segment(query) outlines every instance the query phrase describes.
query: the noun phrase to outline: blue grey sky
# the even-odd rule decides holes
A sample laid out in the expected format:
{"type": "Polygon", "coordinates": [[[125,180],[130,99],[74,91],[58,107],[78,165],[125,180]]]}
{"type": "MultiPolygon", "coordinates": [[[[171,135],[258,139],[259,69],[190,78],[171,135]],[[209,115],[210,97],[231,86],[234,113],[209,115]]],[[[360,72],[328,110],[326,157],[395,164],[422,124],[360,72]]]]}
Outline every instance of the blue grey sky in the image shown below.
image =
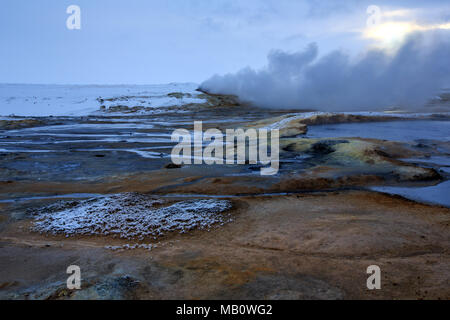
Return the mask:
{"type": "Polygon", "coordinates": [[[262,0],[30,0],[3,0],[0,12],[0,83],[102,84],[144,84],[178,82],[201,82],[212,75],[236,71],[247,65],[257,69],[265,64],[268,52],[274,48],[290,52],[301,50],[311,42],[316,42],[322,54],[338,48],[356,54],[369,45],[371,40],[363,38],[361,32],[366,26],[368,5],[376,4],[385,12],[409,9],[408,14],[389,15],[427,24],[444,23],[450,20],[450,5],[444,1],[396,1],[262,0]],[[81,30],[70,30],[66,29],[67,7],[73,4],[81,7],[81,30]]]}

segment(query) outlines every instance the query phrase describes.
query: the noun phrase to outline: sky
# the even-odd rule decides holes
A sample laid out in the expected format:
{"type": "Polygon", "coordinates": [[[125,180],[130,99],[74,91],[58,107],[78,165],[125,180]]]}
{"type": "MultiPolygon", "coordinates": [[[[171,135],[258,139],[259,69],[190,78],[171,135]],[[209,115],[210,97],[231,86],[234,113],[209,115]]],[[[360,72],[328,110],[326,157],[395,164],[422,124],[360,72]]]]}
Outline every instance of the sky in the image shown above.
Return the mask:
{"type": "Polygon", "coordinates": [[[215,74],[233,73],[247,66],[257,69],[267,65],[267,54],[275,49],[290,53],[304,50],[311,42],[317,43],[319,57],[337,49],[356,56],[373,46],[380,46],[389,50],[410,30],[446,26],[450,21],[450,1],[372,1],[290,0],[71,0],[3,0],[0,12],[0,83],[81,84],[149,84],[179,82],[202,82],[215,74]],[[81,30],[70,30],[65,26],[68,15],[65,10],[71,5],[78,5],[81,10],[81,30]],[[382,13],[382,27],[368,30],[367,21],[370,15],[366,12],[369,5],[377,5],[382,13]]]}

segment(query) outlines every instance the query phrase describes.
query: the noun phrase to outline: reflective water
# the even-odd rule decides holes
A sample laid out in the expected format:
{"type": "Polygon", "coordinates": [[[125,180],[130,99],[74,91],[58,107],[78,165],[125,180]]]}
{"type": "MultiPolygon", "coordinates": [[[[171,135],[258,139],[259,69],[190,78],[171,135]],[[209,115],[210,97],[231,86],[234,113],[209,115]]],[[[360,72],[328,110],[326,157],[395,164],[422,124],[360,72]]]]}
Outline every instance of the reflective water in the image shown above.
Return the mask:
{"type": "Polygon", "coordinates": [[[316,138],[331,137],[352,137],[371,138],[384,140],[401,141],[407,142],[412,141],[429,140],[450,141],[450,121],[430,120],[416,120],[404,121],[377,122],[357,123],[349,123],[326,125],[322,125],[310,126],[308,132],[308,137],[316,138]]]}

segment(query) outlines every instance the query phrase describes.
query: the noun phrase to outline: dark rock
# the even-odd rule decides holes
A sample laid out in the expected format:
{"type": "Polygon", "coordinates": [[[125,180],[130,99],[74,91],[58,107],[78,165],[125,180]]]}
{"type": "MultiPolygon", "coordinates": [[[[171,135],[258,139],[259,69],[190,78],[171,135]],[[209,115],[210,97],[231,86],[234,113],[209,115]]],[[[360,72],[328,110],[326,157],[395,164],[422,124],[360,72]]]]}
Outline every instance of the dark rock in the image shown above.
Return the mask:
{"type": "Polygon", "coordinates": [[[181,165],[177,165],[173,163],[170,163],[166,165],[165,164],[164,168],[169,169],[178,169],[182,167],[181,165]]]}
{"type": "Polygon", "coordinates": [[[343,143],[349,143],[349,141],[345,140],[324,140],[316,143],[312,145],[310,151],[309,149],[309,153],[312,153],[318,155],[326,155],[331,153],[335,151],[336,150],[332,147],[335,145],[343,143]]]}
{"type": "Polygon", "coordinates": [[[187,93],[177,92],[171,92],[173,93],[169,93],[168,96],[171,97],[178,99],[182,99],[184,97],[191,97],[191,94],[187,93]]]}
{"type": "Polygon", "coordinates": [[[310,151],[311,153],[323,155],[329,154],[335,151],[335,149],[329,144],[323,142],[319,142],[312,145],[310,151]]]}

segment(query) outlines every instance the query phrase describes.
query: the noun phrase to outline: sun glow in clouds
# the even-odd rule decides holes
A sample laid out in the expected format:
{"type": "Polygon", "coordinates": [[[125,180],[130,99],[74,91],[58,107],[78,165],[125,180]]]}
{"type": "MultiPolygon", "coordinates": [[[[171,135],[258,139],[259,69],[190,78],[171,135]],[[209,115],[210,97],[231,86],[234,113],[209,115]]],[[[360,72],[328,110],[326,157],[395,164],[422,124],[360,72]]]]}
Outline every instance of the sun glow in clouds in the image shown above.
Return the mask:
{"type": "Polygon", "coordinates": [[[450,23],[443,24],[427,25],[420,25],[413,22],[386,22],[372,27],[368,27],[363,33],[364,38],[376,40],[381,47],[390,47],[395,46],[402,43],[406,36],[411,33],[417,31],[425,31],[439,29],[450,29],[450,23]]]}

